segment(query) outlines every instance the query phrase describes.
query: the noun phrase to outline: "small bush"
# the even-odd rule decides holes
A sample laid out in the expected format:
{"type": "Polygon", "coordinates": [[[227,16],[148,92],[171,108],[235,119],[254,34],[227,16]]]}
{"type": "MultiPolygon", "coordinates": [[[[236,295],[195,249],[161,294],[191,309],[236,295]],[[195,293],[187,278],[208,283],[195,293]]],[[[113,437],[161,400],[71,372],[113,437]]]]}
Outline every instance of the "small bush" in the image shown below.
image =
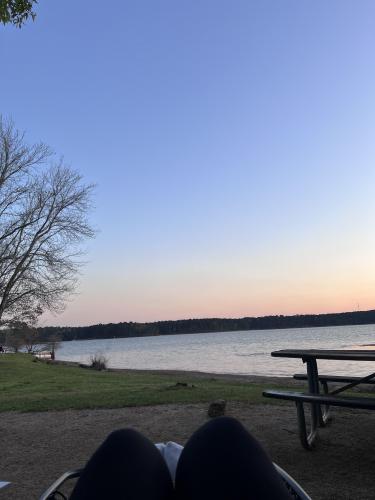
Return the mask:
{"type": "Polygon", "coordinates": [[[90,368],[94,369],[99,371],[107,369],[107,365],[108,361],[103,355],[99,354],[96,354],[90,357],[90,368]]]}

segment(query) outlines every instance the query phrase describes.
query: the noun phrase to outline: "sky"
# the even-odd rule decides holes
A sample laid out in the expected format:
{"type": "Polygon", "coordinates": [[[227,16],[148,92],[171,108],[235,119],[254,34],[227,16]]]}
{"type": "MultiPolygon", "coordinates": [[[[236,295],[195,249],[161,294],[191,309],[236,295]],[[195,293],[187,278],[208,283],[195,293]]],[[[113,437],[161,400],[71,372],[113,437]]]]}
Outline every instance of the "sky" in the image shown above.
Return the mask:
{"type": "Polygon", "coordinates": [[[205,317],[233,317],[375,309],[375,236],[374,225],[375,137],[375,3],[371,0],[272,0],[115,0],[106,5],[96,0],[39,0],[36,20],[20,29],[0,26],[0,112],[26,131],[28,142],[43,140],[90,183],[96,183],[92,221],[99,234],[85,245],[87,265],[83,268],[77,293],[71,297],[61,315],[44,314],[41,325],[80,325],[126,321],[145,321],[205,317]]]}

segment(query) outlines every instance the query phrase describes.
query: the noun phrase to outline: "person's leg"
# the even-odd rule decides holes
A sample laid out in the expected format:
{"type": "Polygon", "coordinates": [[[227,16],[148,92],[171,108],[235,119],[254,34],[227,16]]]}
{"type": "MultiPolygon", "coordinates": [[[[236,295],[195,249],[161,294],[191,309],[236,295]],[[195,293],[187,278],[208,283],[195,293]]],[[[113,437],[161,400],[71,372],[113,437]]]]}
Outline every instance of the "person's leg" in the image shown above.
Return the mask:
{"type": "Polygon", "coordinates": [[[176,473],[176,497],[180,500],[205,500],[209,499],[222,500],[283,500],[290,499],[289,493],[281,480],[272,463],[261,446],[238,421],[232,418],[221,417],[208,422],[195,432],[187,443],[180,457],[176,473]]]}
{"type": "Polygon", "coordinates": [[[105,500],[110,499],[123,500],[169,500],[173,498],[173,484],[168,469],[162,456],[153,443],[136,431],[126,429],[112,432],[97,450],[86,465],[71,495],[70,500],[105,500]]]}

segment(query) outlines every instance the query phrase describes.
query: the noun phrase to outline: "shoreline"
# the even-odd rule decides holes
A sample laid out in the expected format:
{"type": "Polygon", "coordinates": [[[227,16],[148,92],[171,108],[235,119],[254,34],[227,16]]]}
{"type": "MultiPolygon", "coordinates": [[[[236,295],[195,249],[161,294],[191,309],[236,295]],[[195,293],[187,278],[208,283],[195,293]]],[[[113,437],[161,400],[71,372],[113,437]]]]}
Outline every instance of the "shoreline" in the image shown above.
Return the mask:
{"type": "MultiPolygon", "coordinates": [[[[258,384],[279,383],[296,386],[301,386],[300,382],[295,380],[291,377],[268,375],[233,374],[183,370],[161,369],[141,369],[119,368],[108,368],[102,371],[117,373],[133,373],[169,376],[182,376],[195,379],[215,379],[236,381],[243,382],[245,381],[258,384]]],[[[58,364],[70,366],[80,367],[84,369],[91,369],[90,366],[82,363],[71,361],[60,360],[41,360],[40,361],[53,364],[58,364]]]]}
{"type": "Polygon", "coordinates": [[[183,370],[164,370],[142,369],[117,369],[111,368],[107,371],[127,373],[144,373],[158,375],[186,376],[191,378],[218,379],[225,380],[246,381],[259,384],[273,382],[278,383],[282,382],[284,383],[297,382],[292,377],[288,377],[268,375],[231,374],[183,370]]]}

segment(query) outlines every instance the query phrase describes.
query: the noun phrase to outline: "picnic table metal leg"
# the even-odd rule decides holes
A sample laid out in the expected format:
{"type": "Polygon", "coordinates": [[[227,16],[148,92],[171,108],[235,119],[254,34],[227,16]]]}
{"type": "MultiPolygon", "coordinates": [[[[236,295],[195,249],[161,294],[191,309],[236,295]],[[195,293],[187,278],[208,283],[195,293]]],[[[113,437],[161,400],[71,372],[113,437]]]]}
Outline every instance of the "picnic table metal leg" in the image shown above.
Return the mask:
{"type": "Polygon", "coordinates": [[[296,401],[297,414],[300,440],[303,447],[308,450],[312,450],[314,442],[317,436],[317,429],[316,422],[313,421],[313,412],[311,415],[311,419],[310,432],[307,431],[306,421],[305,416],[303,402],[299,401],[296,401]]]}
{"type": "MultiPolygon", "coordinates": [[[[323,408],[322,413],[323,426],[326,425],[331,420],[330,407],[329,405],[322,405],[323,408]]],[[[327,382],[323,380],[323,381],[320,382],[323,389],[323,393],[327,395],[329,394],[329,391],[327,382]]]]}
{"type": "MultiPolygon", "coordinates": [[[[308,384],[309,392],[315,394],[319,394],[319,384],[318,371],[316,359],[312,358],[309,358],[303,361],[307,363],[307,368],[308,384]]],[[[313,432],[315,431],[318,426],[324,426],[324,422],[320,406],[319,404],[313,403],[311,405],[311,428],[313,432]]]]}
{"type": "MultiPolygon", "coordinates": [[[[309,392],[316,394],[320,393],[319,377],[317,363],[315,358],[309,358],[305,360],[307,365],[307,369],[308,381],[309,392]]],[[[312,412],[316,414],[314,418],[317,423],[320,427],[324,427],[329,422],[330,416],[329,405],[324,405],[314,404],[311,406],[316,408],[314,411],[312,407],[312,412]]],[[[328,386],[324,381],[323,388],[323,392],[327,394],[328,392],[328,386]]]]}

